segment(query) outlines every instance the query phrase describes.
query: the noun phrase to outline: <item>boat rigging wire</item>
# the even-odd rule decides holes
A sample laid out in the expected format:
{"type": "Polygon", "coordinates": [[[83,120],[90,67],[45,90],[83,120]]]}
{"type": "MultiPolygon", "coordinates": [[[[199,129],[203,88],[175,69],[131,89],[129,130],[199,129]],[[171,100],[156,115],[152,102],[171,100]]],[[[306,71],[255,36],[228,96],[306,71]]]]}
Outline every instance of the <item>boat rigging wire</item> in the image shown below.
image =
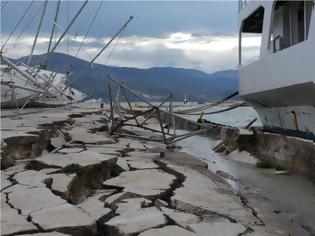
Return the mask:
{"type": "Polygon", "coordinates": [[[121,34],[120,37],[119,35],[110,53],[109,54],[109,55],[106,60],[104,64],[105,65],[107,65],[108,62],[113,53],[119,42],[122,36],[125,29],[124,29],[121,34]]]}
{"type": "Polygon", "coordinates": [[[44,2],[44,6],[40,20],[36,34],[33,45],[32,46],[31,53],[28,59],[28,63],[27,64],[29,65],[31,61],[34,51],[37,41],[38,37],[42,24],[43,20],[46,10],[48,2],[48,0],[47,0],[44,2]]]}
{"type": "MultiPolygon", "coordinates": [[[[247,104],[246,102],[241,102],[243,103],[236,104],[231,106],[227,108],[216,111],[203,113],[203,115],[208,115],[220,113],[225,112],[231,110],[232,110],[241,106],[243,106],[247,104]]],[[[201,115],[197,113],[191,113],[189,114],[184,114],[187,115],[201,115]]]]}
{"type": "Polygon", "coordinates": [[[80,14],[81,12],[88,2],[88,0],[85,0],[85,1],[77,12],[68,25],[57,41],[50,51],[50,53],[54,52],[54,51],[60,43],[65,35],[66,35],[67,32],[73,24],[77,18],[80,14]]]}
{"type": "Polygon", "coordinates": [[[17,37],[10,48],[10,49],[14,48],[19,40],[24,37],[23,34],[25,31],[32,23],[35,19],[36,17],[43,7],[43,5],[40,7],[39,8],[32,17],[30,21],[26,24],[24,28],[17,37]]]}
{"type": "Polygon", "coordinates": [[[26,9],[15,26],[10,34],[6,40],[1,48],[1,52],[2,51],[10,39],[11,37],[14,33],[18,27],[21,23],[27,13],[31,7],[34,2],[34,0],[32,0],[28,5],[26,9]]]}
{"type": "Polygon", "coordinates": [[[239,92],[237,91],[226,97],[214,103],[208,104],[199,107],[191,108],[192,109],[181,110],[174,113],[180,114],[183,114],[188,115],[192,113],[193,113],[205,110],[218,105],[228,100],[233,97],[238,95],[239,92]]]}
{"type": "MultiPolygon", "coordinates": [[[[134,18],[135,17],[131,16],[129,18],[124,24],[111,38],[105,45],[94,57],[85,67],[76,74],[76,76],[80,75],[88,69],[94,62],[103,52],[119,35],[127,26],[134,18]]],[[[71,74],[69,77],[70,82],[69,83],[64,90],[71,86],[73,82],[75,79],[70,80],[71,74]]]]}
{"type": "MultiPolygon", "coordinates": [[[[51,46],[54,34],[55,32],[55,28],[56,26],[57,25],[53,24],[51,33],[48,47],[47,51],[47,55],[49,53],[51,46]]],[[[60,6],[61,1],[59,0],[58,1],[56,7],[56,12],[54,18],[54,22],[57,22],[58,18],[58,17],[60,6]]]]}
{"type": "Polygon", "coordinates": [[[8,3],[10,1],[3,1],[2,5],[1,6],[1,12],[3,10],[8,3]]]}
{"type": "Polygon", "coordinates": [[[89,32],[92,27],[92,25],[93,25],[100,10],[103,3],[103,0],[102,0],[99,5],[94,15],[86,33],[84,36],[84,37],[81,43],[75,56],[76,57],[77,57],[85,40],[89,32]]]}

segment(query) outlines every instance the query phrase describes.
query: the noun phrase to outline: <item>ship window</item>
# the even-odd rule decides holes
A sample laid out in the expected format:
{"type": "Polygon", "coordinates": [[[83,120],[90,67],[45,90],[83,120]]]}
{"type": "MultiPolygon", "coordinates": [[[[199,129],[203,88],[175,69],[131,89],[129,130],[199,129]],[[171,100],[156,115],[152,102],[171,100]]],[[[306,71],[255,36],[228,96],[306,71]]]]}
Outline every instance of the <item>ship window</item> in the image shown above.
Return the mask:
{"type": "Polygon", "coordinates": [[[276,1],[275,3],[273,15],[273,22],[271,36],[271,41],[273,48],[274,53],[307,40],[310,28],[311,17],[314,6],[314,1],[276,1]]]}
{"type": "Polygon", "coordinates": [[[257,60],[260,54],[260,50],[262,37],[263,26],[265,9],[261,6],[249,16],[242,22],[242,28],[240,29],[239,44],[239,65],[245,65],[257,60]]]}

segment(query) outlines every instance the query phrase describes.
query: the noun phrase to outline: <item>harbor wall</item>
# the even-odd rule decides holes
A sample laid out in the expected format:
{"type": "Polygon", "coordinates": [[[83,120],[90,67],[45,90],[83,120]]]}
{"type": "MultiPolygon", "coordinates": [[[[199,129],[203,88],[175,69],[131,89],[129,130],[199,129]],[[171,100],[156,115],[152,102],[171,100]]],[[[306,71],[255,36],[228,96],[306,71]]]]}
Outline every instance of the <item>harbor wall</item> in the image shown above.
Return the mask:
{"type": "MultiPolygon", "coordinates": [[[[299,138],[255,130],[247,130],[240,128],[227,126],[214,123],[201,124],[178,115],[174,116],[176,128],[191,131],[199,130],[205,128],[210,129],[201,135],[222,141],[221,146],[217,150],[226,154],[231,152],[236,149],[245,150],[251,153],[261,160],[266,160],[271,162],[275,165],[279,165],[292,173],[310,178],[315,182],[315,145],[313,141],[299,138]]],[[[167,125],[172,126],[172,120],[169,114],[164,112],[164,121],[167,125]]]]}

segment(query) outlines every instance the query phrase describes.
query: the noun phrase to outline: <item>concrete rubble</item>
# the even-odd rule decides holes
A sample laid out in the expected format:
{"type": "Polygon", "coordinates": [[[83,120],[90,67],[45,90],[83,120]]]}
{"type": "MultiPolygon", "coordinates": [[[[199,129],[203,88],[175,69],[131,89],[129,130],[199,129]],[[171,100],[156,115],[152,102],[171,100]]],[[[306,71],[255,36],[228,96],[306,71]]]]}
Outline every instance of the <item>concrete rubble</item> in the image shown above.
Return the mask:
{"type": "MultiPolygon", "coordinates": [[[[107,125],[101,110],[94,107],[83,106],[72,109],[58,108],[58,113],[53,108],[34,113],[20,114],[18,120],[14,114],[8,112],[2,119],[2,143],[6,143],[1,159],[5,161],[1,171],[1,225],[2,235],[36,235],[41,236],[60,235],[139,235],[143,236],[160,235],[178,235],[182,236],[201,235],[296,235],[294,229],[281,223],[276,217],[270,218],[264,216],[272,213],[256,208],[257,204],[250,205],[232,191],[228,184],[220,177],[207,169],[207,164],[175,149],[170,153],[161,143],[121,137],[110,137],[106,130],[107,125]],[[61,132],[68,135],[57,141],[51,151],[46,148],[50,146],[50,140],[61,132]],[[13,150],[13,140],[17,141],[13,150]],[[49,130],[50,134],[44,135],[49,130]]],[[[143,136],[143,132],[138,129],[130,129],[125,132],[132,132],[136,135],[143,136]]],[[[150,131],[151,136],[156,135],[150,131]]]]}

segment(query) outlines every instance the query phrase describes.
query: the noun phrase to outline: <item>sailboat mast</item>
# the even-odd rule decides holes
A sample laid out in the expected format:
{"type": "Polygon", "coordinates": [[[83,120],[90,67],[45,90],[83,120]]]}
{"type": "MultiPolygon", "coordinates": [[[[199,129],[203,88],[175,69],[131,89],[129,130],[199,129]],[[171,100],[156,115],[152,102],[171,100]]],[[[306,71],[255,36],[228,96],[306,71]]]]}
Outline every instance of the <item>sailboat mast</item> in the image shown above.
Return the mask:
{"type": "Polygon", "coordinates": [[[29,57],[28,62],[27,64],[29,65],[31,61],[33,54],[37,41],[37,40],[41,27],[44,16],[47,6],[48,0],[46,0],[44,4],[43,12],[42,13],[38,27],[34,41],[31,51],[31,53],[29,57]]]}
{"type": "MultiPolygon", "coordinates": [[[[131,16],[130,17],[125,23],[112,37],[107,43],[97,54],[81,71],[77,74],[81,74],[91,66],[94,62],[102,53],[112,42],[127,26],[131,21],[131,20],[135,17],[131,16]]],[[[65,89],[67,89],[73,83],[73,79],[72,81],[70,81],[69,85],[67,85],[65,89]]],[[[70,76],[69,77],[70,79],[70,76]]]]}
{"type": "Polygon", "coordinates": [[[50,51],[50,53],[54,52],[54,51],[60,43],[65,35],[80,14],[81,12],[88,2],[88,0],[85,0],[85,1],[75,15],[72,19],[71,21],[66,28],[58,40],[50,51]]]}
{"type": "Polygon", "coordinates": [[[55,25],[56,21],[57,22],[59,10],[60,8],[60,0],[57,1],[56,12],[54,18],[54,23],[52,29],[51,36],[50,34],[50,39],[48,47],[47,54],[51,51],[50,50],[52,42],[53,37],[55,30],[56,23],[55,25]]]}

